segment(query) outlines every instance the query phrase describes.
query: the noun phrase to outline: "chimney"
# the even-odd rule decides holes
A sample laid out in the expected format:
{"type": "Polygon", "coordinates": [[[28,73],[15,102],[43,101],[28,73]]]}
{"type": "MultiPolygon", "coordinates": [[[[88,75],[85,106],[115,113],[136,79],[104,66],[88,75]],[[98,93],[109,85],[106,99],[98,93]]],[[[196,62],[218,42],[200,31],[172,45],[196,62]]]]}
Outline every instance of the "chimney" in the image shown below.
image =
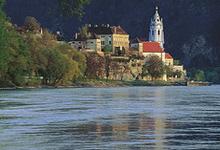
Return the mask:
{"type": "Polygon", "coordinates": [[[40,28],[40,34],[43,35],[43,30],[44,29],[40,28]]]}
{"type": "Polygon", "coordinates": [[[117,31],[117,27],[114,26],[113,28],[114,30],[115,35],[117,31]]]}

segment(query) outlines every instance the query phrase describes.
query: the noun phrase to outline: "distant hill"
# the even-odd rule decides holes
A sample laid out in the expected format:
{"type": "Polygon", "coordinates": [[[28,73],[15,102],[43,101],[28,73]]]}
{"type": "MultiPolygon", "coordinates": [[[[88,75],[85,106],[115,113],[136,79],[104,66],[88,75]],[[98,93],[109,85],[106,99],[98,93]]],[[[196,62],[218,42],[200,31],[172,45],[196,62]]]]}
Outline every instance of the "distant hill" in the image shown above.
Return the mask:
{"type": "Polygon", "coordinates": [[[77,18],[62,18],[56,11],[56,0],[7,0],[6,10],[8,15],[14,23],[21,25],[23,22],[26,16],[35,16],[43,26],[48,28],[52,31],[60,30],[64,33],[67,39],[71,38],[74,32],[76,32],[81,25],[85,23],[96,24],[102,24],[121,25],[130,34],[132,38],[137,37],[148,37],[148,28],[151,16],[154,14],[155,5],[159,6],[160,15],[164,18],[165,29],[166,51],[171,52],[175,58],[180,59],[188,67],[194,67],[199,68],[219,66],[220,60],[220,0],[137,0],[92,0],[92,3],[86,7],[86,14],[80,22],[77,18]]]}

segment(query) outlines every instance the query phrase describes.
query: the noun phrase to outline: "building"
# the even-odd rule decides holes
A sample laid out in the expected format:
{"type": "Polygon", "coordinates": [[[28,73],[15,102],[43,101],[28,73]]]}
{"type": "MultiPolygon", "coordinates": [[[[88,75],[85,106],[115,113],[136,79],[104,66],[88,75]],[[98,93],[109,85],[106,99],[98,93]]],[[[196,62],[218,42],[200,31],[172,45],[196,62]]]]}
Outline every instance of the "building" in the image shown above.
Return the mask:
{"type": "Polygon", "coordinates": [[[168,53],[165,53],[165,65],[169,66],[173,66],[174,64],[174,60],[172,56],[168,53]]]}
{"type": "Polygon", "coordinates": [[[139,55],[141,56],[148,57],[153,55],[157,55],[165,64],[173,64],[173,60],[172,56],[168,53],[167,54],[161,46],[160,43],[156,42],[147,41],[143,41],[139,39],[137,39],[136,42],[134,40],[133,43],[131,45],[132,48],[138,51],[139,55]],[[172,57],[172,61],[171,59],[172,57]]]}
{"type": "Polygon", "coordinates": [[[136,48],[139,52],[139,55],[146,57],[150,56],[151,55],[155,55],[159,56],[162,60],[164,63],[166,60],[166,55],[164,47],[165,40],[164,39],[164,35],[163,20],[160,16],[158,11],[158,7],[156,7],[156,11],[154,15],[151,19],[149,30],[149,39],[148,41],[142,40],[138,38],[136,38],[133,42],[132,40],[131,46],[132,48],[136,48]]]}
{"type": "Polygon", "coordinates": [[[87,25],[88,29],[88,32],[91,33],[96,34],[99,38],[101,41],[101,47],[102,51],[106,46],[112,46],[112,30],[110,26],[111,25],[87,25]]]}
{"type": "Polygon", "coordinates": [[[126,52],[127,50],[128,52],[129,46],[129,42],[130,44],[128,32],[127,34],[124,29],[120,26],[115,26],[113,27],[112,28],[112,41],[113,53],[117,55],[125,54],[126,52]]]}
{"type": "Polygon", "coordinates": [[[91,34],[86,38],[82,38],[82,36],[80,34],[76,33],[74,40],[68,43],[72,46],[72,47],[78,50],[83,51],[99,52],[101,51],[101,42],[100,38],[96,35],[95,34],[91,34]]]}
{"type": "Polygon", "coordinates": [[[124,55],[129,49],[129,34],[120,26],[111,26],[107,24],[108,25],[86,25],[89,38],[82,38],[79,33],[76,33],[74,40],[70,42],[71,46],[79,50],[87,50],[102,51],[106,51],[110,52],[114,55],[124,55]]]}
{"type": "Polygon", "coordinates": [[[156,42],[160,43],[160,45],[163,49],[164,47],[164,43],[165,43],[164,39],[164,35],[163,20],[160,16],[158,11],[158,7],[156,7],[156,11],[154,16],[152,17],[150,25],[149,36],[149,41],[156,42]]]}
{"type": "Polygon", "coordinates": [[[80,50],[83,49],[92,49],[95,51],[106,51],[110,52],[114,55],[124,55],[129,49],[129,36],[127,32],[120,26],[100,25],[93,25],[95,26],[90,25],[86,25],[88,32],[87,34],[92,36],[88,38],[82,38],[79,33],[76,33],[76,35],[73,41],[70,42],[71,45],[75,48],[80,50]]]}
{"type": "MultiPolygon", "coordinates": [[[[165,65],[170,67],[171,69],[175,71],[179,71],[183,73],[183,74],[186,74],[186,71],[185,71],[183,66],[181,65],[174,65],[174,60],[171,54],[165,52],[164,44],[165,42],[164,35],[164,31],[163,20],[160,16],[158,11],[158,7],[156,7],[156,10],[154,15],[151,19],[149,30],[149,37],[148,41],[137,38],[131,42],[131,49],[134,51],[138,51],[139,56],[148,57],[155,55],[159,57],[163,61],[165,65]]],[[[166,78],[164,75],[163,80],[167,80],[167,76],[166,78]]],[[[181,77],[183,78],[184,75],[181,77]]]]}

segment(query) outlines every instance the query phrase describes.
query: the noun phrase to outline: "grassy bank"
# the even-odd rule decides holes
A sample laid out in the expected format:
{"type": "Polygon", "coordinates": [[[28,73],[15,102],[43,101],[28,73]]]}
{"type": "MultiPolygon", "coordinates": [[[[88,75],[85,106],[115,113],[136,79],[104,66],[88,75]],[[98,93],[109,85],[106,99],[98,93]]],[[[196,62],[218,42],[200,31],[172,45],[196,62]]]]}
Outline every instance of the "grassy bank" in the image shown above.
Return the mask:
{"type": "Polygon", "coordinates": [[[184,82],[175,82],[157,81],[148,81],[140,80],[130,81],[112,80],[106,80],[90,79],[86,79],[84,80],[78,81],[73,84],[66,85],[50,86],[41,85],[31,86],[24,86],[20,87],[12,86],[7,86],[7,85],[0,87],[0,90],[15,89],[26,89],[43,88],[76,88],[97,87],[101,88],[114,87],[124,87],[141,86],[184,86],[187,84],[184,82]]]}
{"type": "Polygon", "coordinates": [[[111,80],[83,80],[85,81],[80,81],[76,83],[75,82],[75,86],[82,87],[119,87],[136,86],[185,86],[185,83],[183,82],[174,82],[158,81],[145,81],[141,80],[129,81],[111,80]]]}

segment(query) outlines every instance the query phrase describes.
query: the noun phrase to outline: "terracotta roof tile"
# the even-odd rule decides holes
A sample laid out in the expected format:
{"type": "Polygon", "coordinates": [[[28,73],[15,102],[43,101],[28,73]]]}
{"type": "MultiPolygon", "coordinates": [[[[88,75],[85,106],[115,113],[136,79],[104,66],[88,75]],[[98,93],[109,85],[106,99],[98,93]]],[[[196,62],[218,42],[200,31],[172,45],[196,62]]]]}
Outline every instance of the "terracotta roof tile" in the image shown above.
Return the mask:
{"type": "Polygon", "coordinates": [[[165,56],[166,59],[173,59],[173,57],[168,53],[166,53],[165,56]]]}
{"type": "Polygon", "coordinates": [[[163,49],[161,48],[159,43],[157,42],[143,42],[143,52],[148,53],[146,52],[153,53],[162,53],[163,51],[163,49]]]}

